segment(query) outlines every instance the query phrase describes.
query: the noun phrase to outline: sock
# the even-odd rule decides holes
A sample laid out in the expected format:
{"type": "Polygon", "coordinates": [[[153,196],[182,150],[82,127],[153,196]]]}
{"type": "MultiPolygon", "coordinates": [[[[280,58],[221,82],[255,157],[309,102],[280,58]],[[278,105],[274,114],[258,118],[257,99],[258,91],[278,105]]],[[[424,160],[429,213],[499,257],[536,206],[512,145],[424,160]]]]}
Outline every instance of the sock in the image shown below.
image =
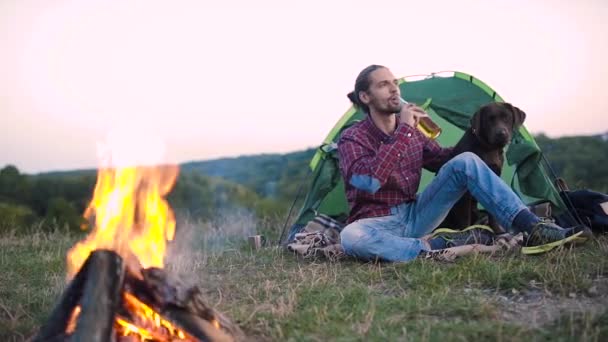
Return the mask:
{"type": "Polygon", "coordinates": [[[431,248],[431,250],[435,250],[447,248],[447,242],[445,239],[441,238],[435,238],[428,240],[428,242],[431,248]]]}
{"type": "Polygon", "coordinates": [[[541,221],[539,218],[528,209],[523,209],[517,214],[512,223],[512,227],[519,232],[525,232],[530,233],[532,229],[537,223],[541,221]]]}

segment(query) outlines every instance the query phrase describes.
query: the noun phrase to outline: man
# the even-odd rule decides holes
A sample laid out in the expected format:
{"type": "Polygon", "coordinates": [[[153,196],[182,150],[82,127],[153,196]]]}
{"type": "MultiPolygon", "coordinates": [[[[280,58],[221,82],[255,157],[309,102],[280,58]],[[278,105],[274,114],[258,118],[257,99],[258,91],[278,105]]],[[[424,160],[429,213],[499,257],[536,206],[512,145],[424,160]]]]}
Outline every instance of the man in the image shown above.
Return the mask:
{"type": "MultiPolygon", "coordinates": [[[[338,143],[341,173],[344,178],[348,202],[351,210],[347,225],[341,233],[342,246],[347,254],[367,260],[406,261],[415,258],[422,252],[446,247],[443,239],[425,240],[420,238],[432,231],[444,219],[451,208],[467,190],[495,217],[503,227],[511,227],[512,231],[525,233],[524,249],[545,251],[563,244],[589,237],[589,230],[585,227],[562,228],[552,223],[543,221],[532,213],[512,190],[475,155],[469,152],[452,157],[452,148],[441,148],[436,141],[428,138],[415,128],[419,118],[427,114],[418,106],[402,104],[398,81],[386,66],[372,65],[363,70],[357,78],[354,92],[349,94],[349,99],[367,114],[366,119],[352,126],[343,133],[338,143]],[[439,171],[434,179],[421,194],[416,195],[423,167],[434,172],[439,171]]],[[[449,239],[466,242],[470,231],[456,233],[449,239]]]]}

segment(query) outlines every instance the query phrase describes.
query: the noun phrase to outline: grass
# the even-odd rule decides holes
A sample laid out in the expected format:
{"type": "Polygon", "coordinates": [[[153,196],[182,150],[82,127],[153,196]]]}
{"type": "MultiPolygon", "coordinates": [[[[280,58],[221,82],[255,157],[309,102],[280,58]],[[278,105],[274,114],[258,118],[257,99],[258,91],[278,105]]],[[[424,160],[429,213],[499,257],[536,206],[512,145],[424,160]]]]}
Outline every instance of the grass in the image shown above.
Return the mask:
{"type": "MultiPolygon", "coordinates": [[[[252,252],[240,237],[247,233],[246,224],[241,224],[238,229],[222,236],[222,229],[193,225],[181,235],[168,257],[169,268],[183,278],[204,288],[209,303],[239,323],[251,340],[324,341],[390,341],[401,340],[434,341],[471,340],[513,341],[573,340],[608,341],[608,237],[602,237],[581,247],[556,251],[541,256],[527,257],[519,254],[502,256],[469,256],[450,264],[419,260],[404,264],[367,264],[350,260],[334,263],[323,260],[301,260],[279,249],[270,247],[252,252]]],[[[22,340],[34,335],[49,313],[65,286],[64,256],[78,238],[72,234],[57,232],[22,235],[6,234],[0,237],[0,341],[22,340]]]]}

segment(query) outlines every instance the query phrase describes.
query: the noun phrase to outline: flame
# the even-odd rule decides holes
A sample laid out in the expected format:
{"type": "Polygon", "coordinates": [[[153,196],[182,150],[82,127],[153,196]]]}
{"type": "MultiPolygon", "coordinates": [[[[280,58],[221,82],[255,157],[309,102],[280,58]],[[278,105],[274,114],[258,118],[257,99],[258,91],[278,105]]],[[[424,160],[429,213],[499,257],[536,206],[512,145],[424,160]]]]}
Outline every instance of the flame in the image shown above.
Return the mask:
{"type": "MultiPolygon", "coordinates": [[[[134,337],[141,341],[168,341],[181,340],[190,341],[194,339],[168,321],[164,319],[153,309],[139,300],[130,293],[125,292],[123,295],[124,308],[128,311],[131,317],[130,319],[116,316],[114,326],[115,330],[119,336],[129,337],[134,337]]],[[[76,327],[78,317],[81,311],[80,306],[76,306],[72,313],[65,333],[70,334],[74,332],[76,327]]],[[[213,320],[212,324],[220,330],[220,326],[218,320],[213,320]]]]}
{"type": "Polygon", "coordinates": [[[174,215],[164,197],[171,190],[179,172],[179,167],[172,165],[152,166],[109,168],[100,168],[93,198],[84,215],[87,219],[95,221],[94,228],[84,240],[76,244],[68,253],[68,277],[71,278],[80,268],[91,252],[97,249],[107,249],[115,251],[128,262],[132,262],[134,255],[140,265],[130,265],[137,268],[163,267],[167,241],[173,240],[175,228],[174,215]]]}
{"type": "MultiPolygon", "coordinates": [[[[163,268],[167,242],[173,239],[175,231],[175,219],[172,211],[164,198],[171,190],[178,176],[179,168],[175,165],[167,165],[159,166],[149,161],[156,160],[162,148],[160,144],[149,144],[147,149],[133,149],[128,142],[134,141],[142,144],[145,139],[135,139],[127,134],[111,136],[104,152],[93,197],[84,214],[85,218],[94,223],[93,229],[87,237],[72,247],[68,252],[67,258],[68,278],[73,278],[93,251],[102,249],[111,250],[119,254],[133,275],[141,275],[139,270],[143,268],[163,268]],[[129,166],[130,161],[140,160],[143,155],[146,161],[140,166],[129,166]],[[127,142],[124,146],[121,142],[127,142]]],[[[114,315],[114,328],[117,335],[142,341],[167,341],[182,340],[191,341],[195,339],[166,320],[153,309],[123,289],[122,298],[122,312],[126,317],[114,315]]],[[[77,321],[82,309],[78,305],[72,312],[65,332],[69,334],[76,330],[77,321]]],[[[219,330],[221,325],[215,319],[210,322],[219,330]]]]}
{"type": "MultiPolygon", "coordinates": [[[[185,339],[186,337],[185,333],[166,320],[161,317],[158,313],[129,293],[125,293],[123,299],[124,297],[125,308],[132,314],[134,323],[129,323],[128,329],[125,329],[122,333],[124,337],[131,333],[139,334],[141,339],[145,339],[143,334],[153,331],[163,332],[174,338],[185,339]],[[138,329],[135,330],[131,329],[134,327],[138,329]]],[[[128,327],[121,323],[120,319],[116,319],[119,326],[128,327]]]]}
{"type": "Polygon", "coordinates": [[[79,315],[81,310],[81,306],[76,306],[72,312],[70,318],[70,319],[66,328],[66,333],[69,334],[73,333],[75,331],[77,319],[79,315]]]}
{"type": "Polygon", "coordinates": [[[135,334],[139,336],[140,340],[152,340],[153,336],[148,330],[140,328],[120,318],[116,318],[116,322],[122,331],[120,332],[122,336],[127,336],[135,334]]]}

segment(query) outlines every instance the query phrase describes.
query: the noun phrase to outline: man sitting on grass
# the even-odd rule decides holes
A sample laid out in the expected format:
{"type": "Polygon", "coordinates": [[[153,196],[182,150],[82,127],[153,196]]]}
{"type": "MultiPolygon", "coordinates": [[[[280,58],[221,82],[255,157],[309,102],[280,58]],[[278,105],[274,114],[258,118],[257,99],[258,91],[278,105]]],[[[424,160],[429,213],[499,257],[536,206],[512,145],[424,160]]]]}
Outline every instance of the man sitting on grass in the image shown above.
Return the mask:
{"type": "Polygon", "coordinates": [[[341,173],[345,181],[346,193],[350,208],[349,224],[341,231],[341,242],[346,254],[367,260],[404,261],[413,259],[423,252],[471,243],[484,235],[481,228],[468,229],[461,232],[438,234],[431,239],[422,239],[442,222],[452,207],[467,190],[495,217],[503,227],[511,227],[511,231],[525,233],[522,251],[529,254],[547,251],[561,245],[590,237],[592,232],[584,226],[564,228],[542,220],[531,212],[514,192],[482,161],[473,153],[467,152],[453,157],[451,148],[441,148],[435,140],[428,138],[415,128],[420,117],[428,115],[418,106],[402,104],[398,81],[385,66],[371,65],[363,70],[356,79],[354,92],[349,94],[349,99],[367,114],[367,118],[344,131],[338,143],[341,173]],[[423,167],[434,172],[439,170],[435,178],[422,193],[416,195],[423,167]]]}

